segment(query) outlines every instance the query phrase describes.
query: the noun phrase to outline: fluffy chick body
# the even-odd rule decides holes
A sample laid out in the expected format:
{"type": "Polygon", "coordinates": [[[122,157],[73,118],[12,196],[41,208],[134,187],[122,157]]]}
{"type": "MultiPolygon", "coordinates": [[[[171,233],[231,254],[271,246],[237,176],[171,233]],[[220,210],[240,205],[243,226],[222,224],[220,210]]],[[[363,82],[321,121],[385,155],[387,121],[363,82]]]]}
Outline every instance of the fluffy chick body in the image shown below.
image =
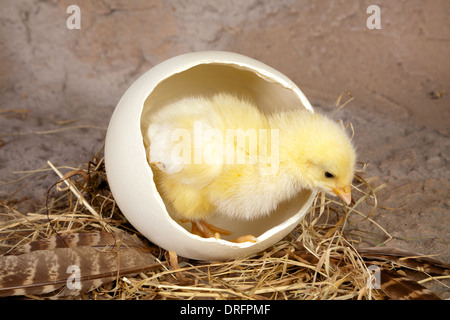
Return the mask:
{"type": "Polygon", "coordinates": [[[292,198],[303,189],[319,189],[337,194],[349,202],[350,184],[354,173],[355,153],[349,139],[338,124],[319,114],[301,110],[282,112],[267,116],[251,103],[228,94],[219,94],[210,98],[200,97],[188,97],[170,104],[151,115],[148,136],[150,143],[148,150],[149,161],[155,170],[155,181],[160,191],[180,218],[191,220],[203,220],[210,216],[213,212],[239,219],[251,219],[269,214],[276,209],[279,203],[292,198]],[[236,133],[244,134],[245,140],[241,140],[236,133]],[[244,155],[245,161],[238,161],[239,155],[244,155]],[[206,154],[210,156],[209,161],[205,161],[206,154]]]}

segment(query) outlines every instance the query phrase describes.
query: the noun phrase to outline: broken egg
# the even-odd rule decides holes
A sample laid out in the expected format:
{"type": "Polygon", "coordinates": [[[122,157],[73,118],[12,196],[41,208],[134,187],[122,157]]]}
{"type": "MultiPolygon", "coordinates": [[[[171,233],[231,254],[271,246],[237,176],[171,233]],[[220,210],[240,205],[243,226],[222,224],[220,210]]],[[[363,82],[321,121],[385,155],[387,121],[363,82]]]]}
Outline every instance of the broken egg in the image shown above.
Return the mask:
{"type": "Polygon", "coordinates": [[[294,199],[280,204],[276,211],[267,216],[248,221],[236,220],[215,214],[207,220],[209,224],[234,232],[229,236],[224,236],[220,239],[200,237],[190,232],[190,224],[179,221],[166,205],[155,184],[152,170],[148,162],[146,148],[150,147],[150,142],[146,136],[149,114],[175,100],[192,95],[209,95],[221,92],[244,96],[250,100],[264,112],[268,113],[284,109],[305,108],[313,112],[311,105],[299,88],[286,76],[274,69],[254,59],[235,53],[219,51],[206,51],[183,54],[169,59],[153,67],[136,80],[128,89],[119,101],[111,118],[107,131],[105,147],[105,162],[108,181],[115,200],[122,212],[128,220],[141,234],[160,247],[176,252],[180,256],[192,259],[213,261],[240,258],[262,251],[282,239],[293,230],[308,211],[316,194],[316,191],[306,190],[298,194],[294,199]],[[234,243],[229,240],[251,233],[257,238],[257,242],[234,243]]]}

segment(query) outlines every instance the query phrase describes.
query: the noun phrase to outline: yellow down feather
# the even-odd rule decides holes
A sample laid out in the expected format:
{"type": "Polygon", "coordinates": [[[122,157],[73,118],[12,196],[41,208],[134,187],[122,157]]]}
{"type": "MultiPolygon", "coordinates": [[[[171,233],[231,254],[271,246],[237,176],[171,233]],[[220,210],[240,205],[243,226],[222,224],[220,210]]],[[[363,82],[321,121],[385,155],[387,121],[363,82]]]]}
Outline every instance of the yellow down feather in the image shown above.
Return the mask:
{"type": "Polygon", "coordinates": [[[148,136],[150,143],[148,158],[155,172],[155,181],[163,196],[181,218],[191,220],[204,219],[214,212],[236,218],[250,219],[269,214],[283,201],[292,198],[303,189],[317,189],[338,194],[345,202],[350,203],[350,186],[354,174],[355,152],[348,136],[337,123],[320,114],[302,110],[289,111],[266,115],[250,102],[229,94],[219,94],[212,97],[188,97],[165,106],[151,116],[148,136]]]}

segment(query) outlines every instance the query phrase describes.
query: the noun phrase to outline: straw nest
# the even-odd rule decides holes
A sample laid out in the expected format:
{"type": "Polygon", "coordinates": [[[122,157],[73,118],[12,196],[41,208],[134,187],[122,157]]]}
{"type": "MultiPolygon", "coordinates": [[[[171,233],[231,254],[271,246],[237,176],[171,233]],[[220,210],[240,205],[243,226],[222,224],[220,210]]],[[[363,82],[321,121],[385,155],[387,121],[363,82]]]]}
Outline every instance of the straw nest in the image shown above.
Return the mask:
{"type": "MultiPolygon", "coordinates": [[[[363,179],[365,164],[357,173],[353,190],[356,200],[350,207],[319,194],[307,215],[293,232],[280,242],[264,251],[247,258],[224,262],[210,262],[187,260],[146,241],[147,253],[154,256],[156,264],[134,275],[119,275],[115,281],[83,294],[84,298],[101,299],[384,299],[382,291],[371,289],[369,283],[371,275],[367,264],[355,248],[365,235],[363,231],[349,233],[345,232],[350,216],[358,216],[367,223],[375,225],[383,235],[377,240],[379,244],[386,243],[392,236],[369,217],[377,207],[376,194],[384,185],[374,188],[369,184],[376,179],[363,179]],[[364,203],[364,213],[359,209],[364,203]]],[[[108,187],[103,158],[96,156],[83,168],[65,168],[65,176],[49,162],[50,167],[62,178],[48,192],[46,205],[38,211],[25,215],[17,211],[12,204],[2,202],[3,218],[0,224],[0,241],[4,251],[16,250],[27,243],[57,235],[64,236],[75,233],[97,231],[116,232],[120,230],[133,234],[138,234],[121,214],[108,187]]]]}
{"type": "MultiPolygon", "coordinates": [[[[99,232],[136,234],[145,244],[145,253],[153,258],[154,263],[138,270],[118,270],[114,274],[114,279],[88,292],[81,293],[77,298],[94,299],[301,299],[382,299],[388,298],[383,290],[375,289],[370,285],[374,279],[369,267],[375,265],[390,270],[401,266],[396,262],[384,260],[370,261],[357,249],[361,243],[383,247],[393,237],[371,217],[378,205],[377,192],[386,186],[378,182],[377,178],[365,178],[366,164],[360,164],[355,176],[352,193],[355,200],[349,207],[320,193],[302,222],[285,238],[266,250],[247,258],[223,262],[194,261],[179,257],[173,252],[168,252],[142,238],[139,234],[126,220],[116,204],[108,186],[103,157],[101,150],[91,161],[79,168],[61,167],[57,168],[49,162],[49,167],[38,171],[53,171],[60,176],[55,178],[55,184],[49,188],[46,203],[39,211],[24,214],[18,211],[15,203],[8,199],[0,202],[0,250],[5,254],[16,251],[34,241],[85,232],[99,232]]],[[[42,296],[28,295],[28,298],[38,299],[42,296]]],[[[28,177],[37,172],[28,172],[28,177]]],[[[425,282],[431,278],[426,276],[425,282]]]]}

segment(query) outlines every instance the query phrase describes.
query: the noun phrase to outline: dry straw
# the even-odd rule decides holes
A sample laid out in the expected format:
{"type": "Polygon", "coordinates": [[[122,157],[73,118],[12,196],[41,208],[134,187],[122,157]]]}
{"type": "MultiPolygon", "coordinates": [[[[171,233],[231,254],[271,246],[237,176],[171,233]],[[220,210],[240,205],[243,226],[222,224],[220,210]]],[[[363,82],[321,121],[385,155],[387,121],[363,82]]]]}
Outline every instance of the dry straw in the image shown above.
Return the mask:
{"type": "MultiPolygon", "coordinates": [[[[393,237],[372,218],[378,205],[377,194],[386,185],[377,183],[377,178],[365,179],[366,164],[361,164],[355,175],[352,193],[355,200],[350,206],[326,197],[323,193],[319,193],[308,213],[298,226],[285,238],[263,252],[241,259],[223,262],[212,262],[188,260],[146,241],[148,255],[153,255],[157,263],[132,274],[121,274],[112,282],[80,296],[91,299],[242,299],[246,300],[267,299],[385,299],[385,295],[381,290],[373,289],[370,283],[373,279],[368,263],[356,248],[362,243],[383,246],[393,237]]],[[[46,205],[38,211],[24,214],[16,209],[14,202],[8,201],[0,202],[0,252],[11,252],[32,241],[57,235],[61,236],[90,231],[104,231],[112,233],[119,231],[140,235],[123,217],[108,187],[103,157],[98,153],[84,168],[55,167],[50,161],[48,166],[61,178],[49,189],[46,205]]],[[[24,179],[29,179],[35,173],[50,169],[41,168],[33,172],[22,172],[24,179]]],[[[379,266],[390,268],[398,266],[395,262],[377,262],[379,266]]],[[[434,278],[428,277],[424,282],[434,278]]],[[[27,296],[36,299],[41,297],[27,296]]],[[[342,99],[342,93],[337,103],[342,99]]]]}
{"type": "MultiPolygon", "coordinates": [[[[384,294],[367,286],[371,275],[364,260],[355,248],[361,240],[361,235],[354,236],[346,232],[350,216],[360,216],[361,223],[372,223],[379,229],[379,243],[388,241],[392,237],[370,217],[377,206],[376,194],[384,185],[372,187],[373,179],[367,180],[363,178],[364,165],[357,173],[353,190],[357,200],[350,207],[319,194],[307,215],[293,232],[284,239],[266,250],[250,257],[224,262],[211,262],[187,260],[147,242],[150,251],[160,263],[159,267],[131,275],[123,275],[111,284],[102,286],[82,296],[97,299],[325,299],[382,299],[384,294]],[[359,209],[364,204],[364,211],[359,209]]],[[[0,241],[4,251],[10,251],[34,240],[47,238],[51,236],[90,231],[101,231],[114,232],[120,229],[130,233],[137,233],[121,214],[108,187],[104,165],[104,159],[97,156],[84,168],[65,169],[65,175],[49,161],[48,165],[61,178],[49,191],[46,206],[40,210],[25,215],[6,203],[2,203],[4,215],[0,223],[0,241]]]]}

